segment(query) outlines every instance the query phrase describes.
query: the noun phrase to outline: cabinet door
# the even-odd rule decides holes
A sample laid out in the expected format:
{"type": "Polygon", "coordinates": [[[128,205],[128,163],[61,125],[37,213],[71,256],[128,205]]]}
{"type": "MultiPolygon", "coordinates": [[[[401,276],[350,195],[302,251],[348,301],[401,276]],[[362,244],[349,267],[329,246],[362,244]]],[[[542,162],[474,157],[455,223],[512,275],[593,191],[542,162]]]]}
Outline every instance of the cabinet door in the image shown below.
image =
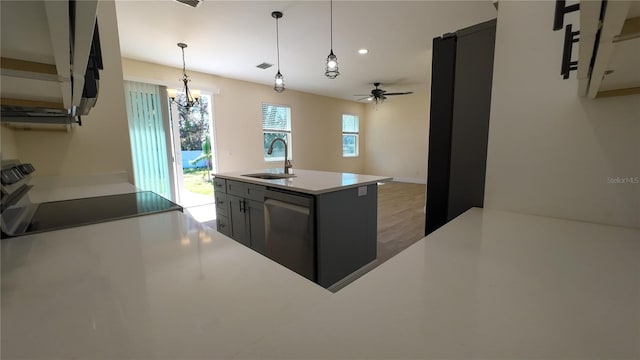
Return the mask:
{"type": "Polygon", "coordinates": [[[218,177],[214,178],[214,189],[215,193],[226,193],[226,180],[221,178],[216,178],[218,177]]]}
{"type": "Polygon", "coordinates": [[[229,224],[228,218],[227,216],[218,214],[216,224],[217,222],[217,231],[225,235],[230,236],[231,234],[231,228],[229,224]]]}
{"type": "Polygon", "coordinates": [[[265,231],[264,208],[264,203],[250,200],[246,200],[246,205],[250,242],[251,248],[264,255],[266,250],[265,245],[265,231]]]}
{"type": "Polygon", "coordinates": [[[231,195],[227,195],[227,199],[229,207],[231,228],[231,237],[235,240],[247,246],[251,246],[250,245],[247,229],[245,214],[245,200],[239,197],[231,195]]]}
{"type": "Polygon", "coordinates": [[[216,191],[215,195],[215,199],[216,207],[217,214],[228,216],[227,194],[223,193],[217,193],[216,191]]]}

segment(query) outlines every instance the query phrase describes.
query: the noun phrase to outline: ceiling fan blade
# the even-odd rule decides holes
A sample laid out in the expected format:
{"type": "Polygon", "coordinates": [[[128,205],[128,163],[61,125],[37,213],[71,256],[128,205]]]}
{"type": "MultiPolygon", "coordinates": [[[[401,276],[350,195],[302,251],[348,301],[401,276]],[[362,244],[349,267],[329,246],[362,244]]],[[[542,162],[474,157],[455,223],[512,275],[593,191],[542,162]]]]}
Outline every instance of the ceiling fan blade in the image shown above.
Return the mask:
{"type": "Polygon", "coordinates": [[[365,96],[365,97],[355,100],[357,101],[361,101],[365,100],[370,101],[372,100],[370,96],[365,96]]]}
{"type": "Polygon", "coordinates": [[[383,94],[386,96],[391,95],[404,95],[411,94],[414,92],[399,92],[395,93],[387,93],[383,94]]]}
{"type": "Polygon", "coordinates": [[[361,96],[365,96],[367,97],[372,95],[369,94],[355,94],[352,96],[359,96],[363,97],[361,96]]]}

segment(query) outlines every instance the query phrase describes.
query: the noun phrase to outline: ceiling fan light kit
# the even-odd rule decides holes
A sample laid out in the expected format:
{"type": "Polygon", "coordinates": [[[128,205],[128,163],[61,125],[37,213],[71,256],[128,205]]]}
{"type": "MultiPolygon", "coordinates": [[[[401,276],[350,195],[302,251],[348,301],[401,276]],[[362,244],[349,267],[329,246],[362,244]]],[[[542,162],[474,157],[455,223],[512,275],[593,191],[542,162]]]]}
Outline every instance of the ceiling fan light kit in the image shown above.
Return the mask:
{"type": "Polygon", "coordinates": [[[280,71],[279,50],[279,35],[278,20],[283,17],[283,13],[279,11],[274,11],[270,14],[276,21],[276,32],[277,54],[277,63],[278,69],[276,75],[275,74],[274,90],[279,93],[283,92],[285,89],[284,80],[283,76],[280,71]]]}
{"type": "Polygon", "coordinates": [[[326,60],[325,72],[325,76],[330,79],[334,79],[340,75],[338,65],[338,61],[336,56],[333,51],[332,34],[332,18],[333,14],[332,7],[332,0],[330,0],[330,43],[331,49],[329,54],[326,60]]]}
{"type": "Polygon", "coordinates": [[[183,91],[185,95],[186,101],[185,105],[177,101],[176,102],[177,93],[177,89],[167,89],[168,96],[170,97],[172,103],[176,104],[178,106],[184,107],[188,109],[194,106],[199,105],[200,94],[200,90],[190,90],[188,87],[188,83],[191,81],[186,73],[186,66],[184,54],[184,50],[188,45],[184,43],[178,43],[177,46],[181,48],[182,52],[183,66],[183,74],[182,79],[180,79],[183,83],[184,88],[183,91]]]}

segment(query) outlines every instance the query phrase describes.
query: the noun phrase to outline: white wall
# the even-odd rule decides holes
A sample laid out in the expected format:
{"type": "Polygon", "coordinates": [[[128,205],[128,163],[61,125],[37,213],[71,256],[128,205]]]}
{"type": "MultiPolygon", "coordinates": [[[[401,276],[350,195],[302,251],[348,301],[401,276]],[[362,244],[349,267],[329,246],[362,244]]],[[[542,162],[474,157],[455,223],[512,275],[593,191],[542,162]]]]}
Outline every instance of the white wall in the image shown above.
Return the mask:
{"type": "Polygon", "coordinates": [[[627,183],[619,184],[608,183],[608,178],[623,177],[640,177],[640,95],[591,100],[578,97],[575,73],[566,81],[559,75],[563,41],[563,31],[552,32],[554,1],[532,1],[520,2],[500,1],[497,30],[485,197],[485,207],[490,208],[624,226],[640,227],[640,184],[627,183]]]}
{"type": "Polygon", "coordinates": [[[15,139],[15,131],[12,129],[1,125],[0,130],[1,139],[0,144],[0,159],[2,160],[19,158],[18,152],[15,139]]]}
{"type": "Polygon", "coordinates": [[[368,105],[366,112],[367,125],[365,135],[367,142],[365,150],[365,172],[372,174],[391,176],[398,180],[420,183],[426,183],[429,119],[429,92],[390,98],[376,108],[372,105],[368,105]]]}
{"type": "MultiPolygon", "coordinates": [[[[364,157],[350,158],[342,158],[341,116],[344,112],[360,116],[363,132],[366,128],[365,113],[365,105],[356,102],[309,94],[288,89],[279,94],[270,86],[216,76],[187,70],[192,82],[189,87],[203,91],[220,92],[214,96],[214,112],[216,144],[219,172],[256,169],[282,166],[282,162],[265,162],[263,158],[261,104],[265,102],[290,106],[292,110],[292,132],[293,168],[362,173],[364,169],[364,157]]],[[[178,88],[181,69],[124,58],[122,60],[125,79],[170,86],[178,88]]],[[[366,145],[365,139],[362,146],[366,145]]]]}
{"type": "Polygon", "coordinates": [[[37,170],[34,176],[54,175],[58,176],[100,174],[122,172],[128,172],[130,180],[133,180],[127,118],[123,88],[123,82],[115,7],[115,2],[106,0],[98,3],[98,18],[104,67],[100,74],[100,91],[97,103],[88,116],[82,116],[83,126],[74,128],[70,133],[46,131],[15,131],[16,145],[21,161],[33,163],[37,170]]]}

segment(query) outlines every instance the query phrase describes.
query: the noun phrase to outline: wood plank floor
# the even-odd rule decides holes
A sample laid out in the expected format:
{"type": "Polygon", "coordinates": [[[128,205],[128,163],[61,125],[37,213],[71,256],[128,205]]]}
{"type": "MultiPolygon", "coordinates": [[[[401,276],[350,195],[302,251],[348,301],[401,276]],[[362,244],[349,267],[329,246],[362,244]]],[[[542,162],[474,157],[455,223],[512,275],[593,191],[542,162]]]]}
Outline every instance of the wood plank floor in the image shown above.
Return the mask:
{"type": "Polygon", "coordinates": [[[378,264],[382,263],[424,237],[425,217],[424,208],[425,204],[426,188],[425,184],[416,184],[396,182],[388,182],[378,187],[378,227],[377,250],[378,264]]]}

